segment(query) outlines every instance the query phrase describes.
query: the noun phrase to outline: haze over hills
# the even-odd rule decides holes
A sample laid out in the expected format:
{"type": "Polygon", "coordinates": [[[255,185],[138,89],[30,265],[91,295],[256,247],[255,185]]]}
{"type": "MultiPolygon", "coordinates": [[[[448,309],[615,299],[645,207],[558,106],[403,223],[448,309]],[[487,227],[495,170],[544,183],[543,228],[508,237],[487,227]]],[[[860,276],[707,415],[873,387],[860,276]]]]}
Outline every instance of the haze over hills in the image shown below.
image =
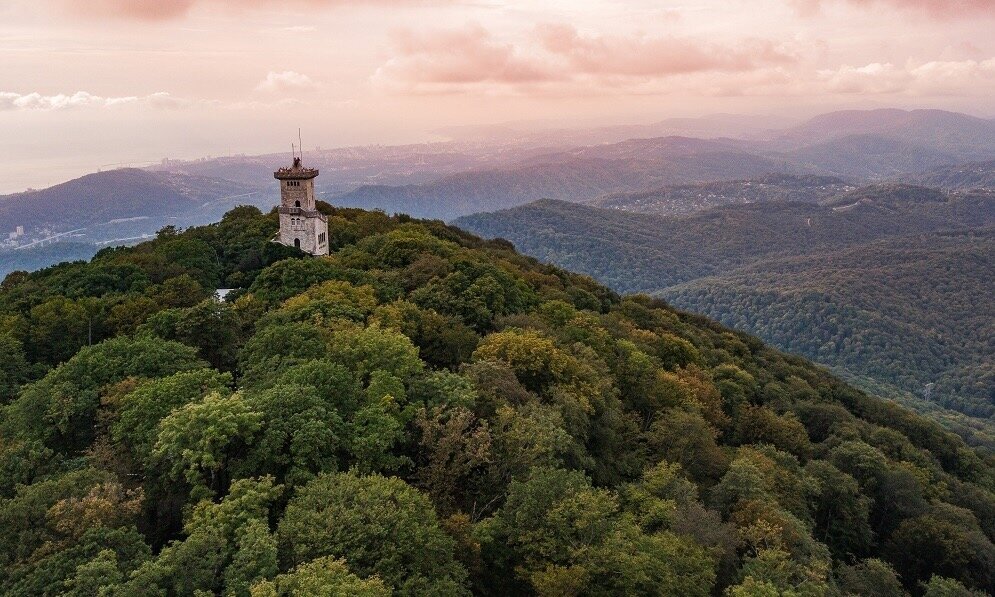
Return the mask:
{"type": "Polygon", "coordinates": [[[615,144],[577,148],[572,150],[533,156],[526,161],[505,169],[467,172],[448,176],[430,183],[400,187],[382,186],[366,186],[330,199],[336,204],[389,211],[406,211],[425,217],[447,219],[480,211],[514,206],[541,198],[556,198],[576,201],[593,198],[609,192],[646,189],[670,183],[685,183],[745,177],[783,169],[783,163],[742,151],[731,143],[676,137],[667,138],[631,140],[615,144]]]}
{"type": "Polygon", "coordinates": [[[680,215],[728,204],[742,204],[769,201],[790,201],[815,203],[856,188],[835,177],[773,174],[754,179],[683,185],[674,185],[646,191],[623,193],[610,193],[588,202],[592,206],[623,211],[667,215],[680,215]]]}
{"type": "MultiPolygon", "coordinates": [[[[669,121],[642,129],[623,128],[628,134],[698,126],[739,134],[740,138],[653,137],[573,147],[563,139],[535,136],[525,140],[459,141],[386,147],[361,147],[308,151],[305,158],[322,172],[316,188],[321,198],[331,203],[443,219],[509,207],[544,198],[567,200],[665,214],[680,214],[717,205],[775,199],[810,201],[873,180],[923,181],[962,189],[985,184],[991,161],[959,166],[968,157],[995,157],[995,142],[988,145],[990,121],[947,112],[886,110],[840,112],[820,116],[795,127],[762,133],[745,131],[748,119],[727,117],[690,122],[669,121]]],[[[0,229],[24,225],[27,234],[9,247],[73,231],[73,240],[85,242],[123,242],[151,235],[164,225],[190,226],[211,221],[237,202],[267,208],[276,202],[271,171],[288,159],[283,154],[167,162],[142,171],[125,170],[97,173],[41,191],[0,197],[0,229]]],[[[43,252],[55,260],[57,251],[43,252]]]]}
{"type": "Polygon", "coordinates": [[[888,179],[907,174],[919,174],[940,167],[978,159],[995,158],[995,125],[990,121],[954,113],[932,110],[878,110],[837,112],[821,116],[782,132],[737,139],[726,138],[700,139],[677,136],[629,140],[573,148],[529,157],[526,162],[495,169],[470,171],[421,184],[364,186],[333,198],[333,202],[351,206],[408,212],[421,216],[448,219],[477,211],[495,210],[544,198],[586,202],[606,194],[646,192],[663,186],[757,178],[774,174],[835,176],[850,183],[888,179]]]}
{"type": "Polygon", "coordinates": [[[995,142],[995,121],[959,113],[940,110],[924,110],[877,109],[873,110],[845,110],[818,115],[799,125],[771,134],[770,139],[777,147],[798,149],[804,147],[854,137],[874,137],[904,142],[912,146],[948,153],[961,161],[977,160],[991,155],[995,142]]]}
{"type": "Polygon", "coordinates": [[[953,190],[973,189],[975,188],[995,190],[995,160],[980,162],[974,162],[936,168],[920,175],[913,175],[908,178],[919,184],[953,190]]]}
{"type": "Polygon", "coordinates": [[[914,186],[889,184],[864,187],[833,198],[826,204],[782,202],[727,205],[681,218],[603,209],[561,201],[545,200],[499,212],[476,214],[455,220],[455,224],[485,236],[506,238],[530,255],[589,274],[622,292],[647,292],[726,271],[772,256],[834,250],[886,237],[928,233],[934,231],[972,228],[995,224],[995,201],[992,194],[979,191],[948,196],[937,190],[914,186]]]}
{"type": "Polygon", "coordinates": [[[782,130],[799,123],[801,119],[776,115],[713,114],[694,118],[668,118],[655,123],[590,127],[577,126],[569,127],[554,123],[536,122],[510,123],[498,125],[445,127],[437,130],[439,134],[458,141],[478,143],[482,141],[505,144],[528,144],[538,146],[580,146],[622,142],[626,140],[676,136],[711,139],[716,138],[762,138],[776,130],[782,130]]]}
{"type": "MultiPolygon", "coordinates": [[[[946,194],[936,189],[888,184],[860,188],[817,203],[775,202],[724,206],[679,217],[608,210],[556,201],[542,201],[505,211],[459,218],[456,224],[487,237],[504,237],[528,254],[591,275],[620,291],[650,292],[666,298],[681,308],[702,312],[852,375],[922,397],[926,384],[935,383],[930,400],[989,421],[978,443],[994,440],[995,366],[990,338],[995,337],[990,297],[995,295],[990,227],[995,225],[995,193],[978,190],[946,194]]],[[[970,420],[954,424],[964,433],[970,420]]]]}
{"type": "Polygon", "coordinates": [[[94,241],[104,240],[114,233],[114,224],[125,224],[129,221],[148,219],[159,221],[175,218],[182,224],[197,217],[213,219],[237,203],[263,202],[256,197],[262,190],[258,187],[222,179],[163,172],[153,172],[132,168],[124,168],[89,175],[45,189],[0,197],[0,230],[12,230],[17,226],[56,233],[85,228],[79,237],[94,241]],[[107,226],[112,230],[100,230],[107,226]]]}

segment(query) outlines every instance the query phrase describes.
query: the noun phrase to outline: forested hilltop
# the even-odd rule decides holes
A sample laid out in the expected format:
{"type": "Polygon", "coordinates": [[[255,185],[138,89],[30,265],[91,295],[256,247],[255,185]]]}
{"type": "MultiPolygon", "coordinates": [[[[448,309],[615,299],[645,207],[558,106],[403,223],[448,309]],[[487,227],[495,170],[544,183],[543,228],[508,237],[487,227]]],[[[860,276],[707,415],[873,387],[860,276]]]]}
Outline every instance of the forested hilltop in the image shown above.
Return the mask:
{"type": "Polygon", "coordinates": [[[9,595],[603,595],[968,595],[995,590],[995,462],[925,418],[841,382],[821,368],[701,317],[679,312],[645,296],[622,297],[589,279],[517,254],[506,241],[485,241],[442,223],[320,205],[328,217],[332,256],[310,259],[269,241],[278,228],[276,215],[238,207],[214,225],[185,230],[164,229],[151,243],[101,251],[91,260],[8,276],[0,287],[0,594],[9,595]],[[224,303],[212,298],[218,287],[237,288],[224,303]]]}
{"type": "Polygon", "coordinates": [[[995,273],[991,257],[995,248],[995,193],[981,189],[952,193],[910,185],[888,184],[863,187],[817,203],[763,202],[717,208],[682,217],[627,213],[547,200],[510,210],[460,219],[457,223],[484,236],[510,239],[522,252],[595,277],[618,291],[646,292],[758,336],[781,348],[831,366],[937,418],[975,444],[995,450],[995,315],[991,298],[995,293],[995,273]],[[956,411],[943,413],[935,405],[956,411]]]}

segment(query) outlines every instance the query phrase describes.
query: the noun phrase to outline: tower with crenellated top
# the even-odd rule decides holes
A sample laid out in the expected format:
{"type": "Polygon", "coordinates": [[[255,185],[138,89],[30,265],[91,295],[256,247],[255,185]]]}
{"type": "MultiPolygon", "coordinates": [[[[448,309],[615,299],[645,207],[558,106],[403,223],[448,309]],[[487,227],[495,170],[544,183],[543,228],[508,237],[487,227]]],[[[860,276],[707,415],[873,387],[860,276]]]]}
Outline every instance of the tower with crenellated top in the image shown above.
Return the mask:
{"type": "Polygon", "coordinates": [[[327,217],[317,210],[314,189],[314,179],[320,174],[317,169],[304,167],[300,157],[295,156],[291,167],[280,168],[274,173],[274,177],[281,182],[281,204],[278,208],[280,223],[279,243],[294,247],[312,255],[328,255],[328,234],[327,217]]]}

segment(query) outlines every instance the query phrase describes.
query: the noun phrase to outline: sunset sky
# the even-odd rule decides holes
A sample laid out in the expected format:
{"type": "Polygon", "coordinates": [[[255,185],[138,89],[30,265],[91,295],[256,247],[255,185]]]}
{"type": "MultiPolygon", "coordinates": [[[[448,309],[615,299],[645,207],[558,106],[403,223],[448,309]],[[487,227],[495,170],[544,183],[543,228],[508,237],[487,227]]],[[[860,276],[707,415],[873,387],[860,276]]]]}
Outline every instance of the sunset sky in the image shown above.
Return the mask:
{"type": "Polygon", "coordinates": [[[565,125],[632,123],[721,112],[805,116],[832,109],[860,107],[936,107],[995,118],[995,0],[544,0],[379,0],[0,0],[0,193],[47,185],[117,162],[283,150],[302,126],[307,147],[430,140],[440,126],[518,121],[556,121],[565,125]]]}

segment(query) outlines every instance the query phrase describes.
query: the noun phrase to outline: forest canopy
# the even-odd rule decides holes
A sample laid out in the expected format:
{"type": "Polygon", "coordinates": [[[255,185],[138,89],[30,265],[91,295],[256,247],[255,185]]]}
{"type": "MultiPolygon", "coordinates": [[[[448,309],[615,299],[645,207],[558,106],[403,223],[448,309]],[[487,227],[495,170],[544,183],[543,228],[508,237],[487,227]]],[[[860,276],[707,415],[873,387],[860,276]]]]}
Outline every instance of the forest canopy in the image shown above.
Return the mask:
{"type": "Polygon", "coordinates": [[[594,595],[969,595],[995,588],[995,462],[931,421],[846,384],[820,367],[646,296],[620,296],[592,280],[520,255],[506,241],[486,241],[438,222],[321,205],[329,218],[330,257],[310,258],[269,241],[279,226],[275,215],[238,207],[213,226],[162,231],[156,239],[134,247],[102,250],[90,260],[8,275],[0,287],[0,591],[5,595],[594,595]],[[237,289],[221,302],[214,295],[221,287],[237,289]]]}

